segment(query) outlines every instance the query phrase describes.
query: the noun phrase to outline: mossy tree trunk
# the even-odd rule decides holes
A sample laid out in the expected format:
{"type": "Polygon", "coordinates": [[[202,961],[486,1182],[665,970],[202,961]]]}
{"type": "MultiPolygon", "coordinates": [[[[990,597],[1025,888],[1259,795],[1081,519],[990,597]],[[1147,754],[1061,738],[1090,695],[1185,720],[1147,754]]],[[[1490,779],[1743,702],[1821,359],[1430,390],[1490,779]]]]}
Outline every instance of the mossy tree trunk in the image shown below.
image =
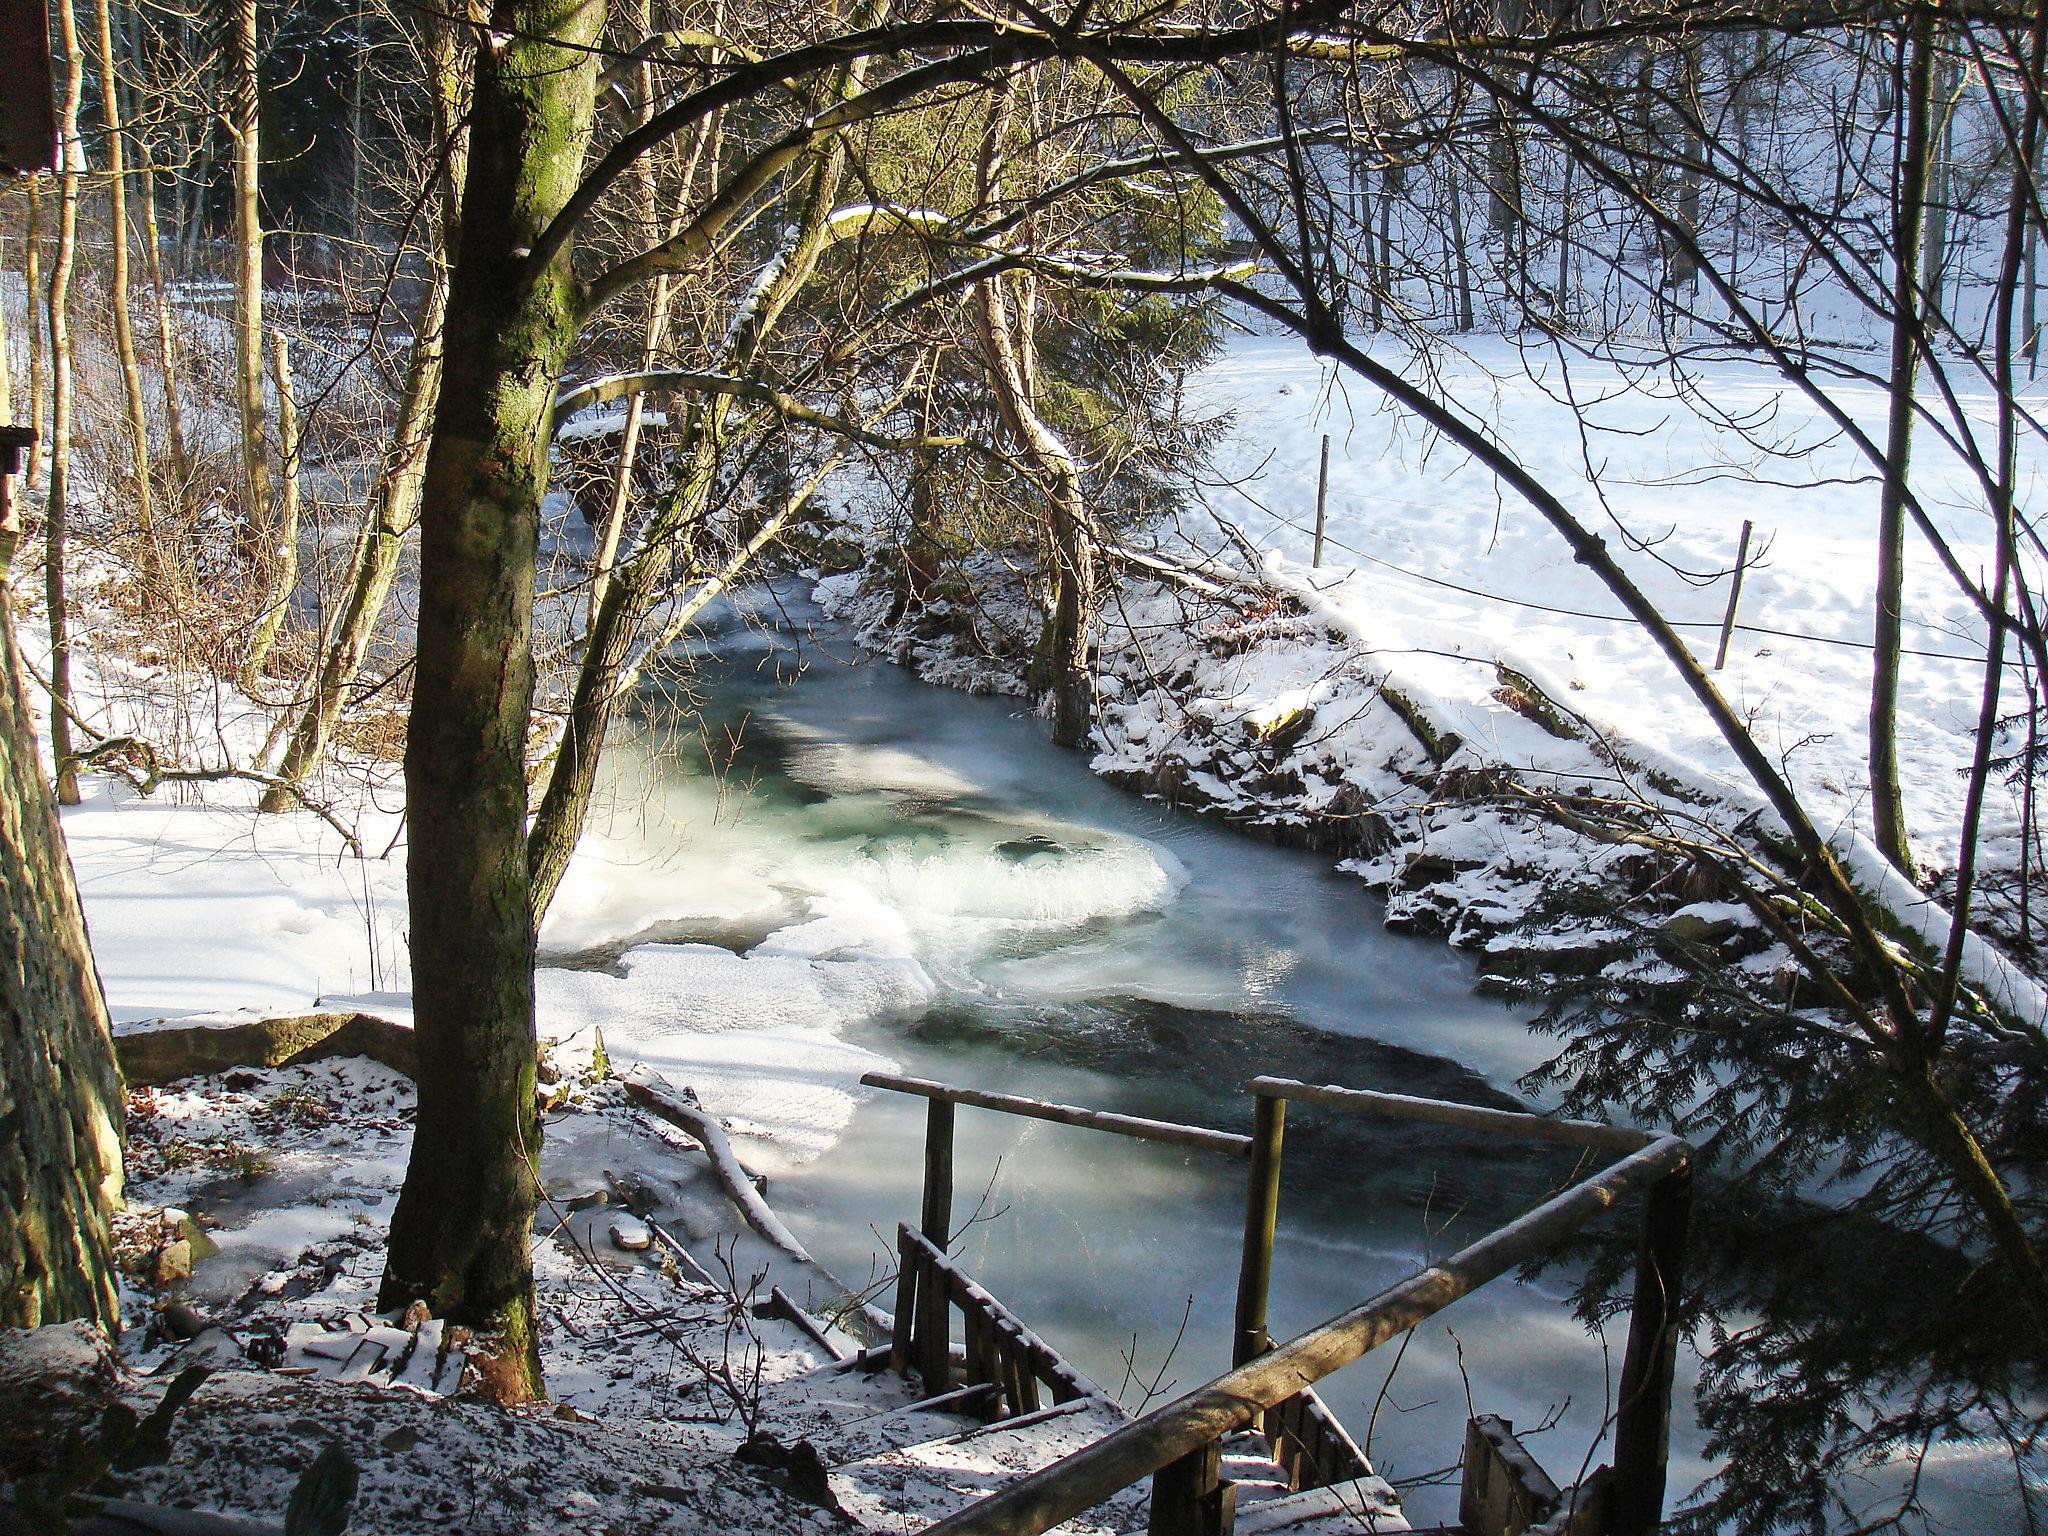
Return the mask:
{"type": "Polygon", "coordinates": [[[43,774],[15,636],[11,595],[0,581],[0,1122],[7,1130],[0,1138],[0,1327],[30,1327],[79,1317],[117,1328],[119,1313],[108,1220],[122,1188],[121,1087],[108,1021],[55,806],[43,774]]]}
{"type": "Polygon", "coordinates": [[[243,475],[243,504],[237,538],[242,556],[260,570],[272,547],[270,489],[263,383],[263,234],[260,209],[260,64],[257,0],[234,0],[230,62],[228,131],[234,145],[235,273],[235,392],[243,475]]]}
{"type": "Polygon", "coordinates": [[[502,1399],[540,1392],[529,1249],[539,1148],[532,987],[534,936],[527,865],[525,748],[533,680],[531,620],[538,531],[552,402],[579,313],[567,242],[538,266],[528,252],[574,190],[589,139],[603,5],[597,0],[526,0],[493,8],[491,40],[479,51],[459,255],[450,285],[443,384],[428,450],[422,511],[417,673],[405,765],[409,812],[408,878],[416,1025],[421,1063],[415,1144],[393,1222],[382,1300],[388,1307],[423,1298],[437,1314],[496,1335],[492,1386],[502,1399]]]}
{"type": "Polygon", "coordinates": [[[1915,874],[1904,813],[1898,754],[1897,707],[1901,677],[1906,512],[1914,422],[1914,399],[1920,362],[1923,303],[1920,264],[1928,179],[1932,74],[1936,40],[1930,11],[1916,10],[1903,40],[1899,74],[1901,124],[1893,232],[1893,310],[1889,380],[1891,399],[1878,524],[1873,667],[1870,699],[1868,762],[1875,841],[1886,857],[1911,879],[1915,874]]]}
{"type": "Polygon", "coordinates": [[[49,632],[50,740],[58,801],[69,806],[81,802],[71,737],[71,645],[66,579],[67,543],[75,490],[71,454],[75,385],[75,365],[71,321],[71,291],[77,265],[80,181],[85,165],[78,125],[84,61],[71,0],[62,0],[55,9],[58,50],[63,61],[63,95],[61,99],[58,240],[47,293],[50,356],[52,437],[45,528],[45,594],[49,632]]]}

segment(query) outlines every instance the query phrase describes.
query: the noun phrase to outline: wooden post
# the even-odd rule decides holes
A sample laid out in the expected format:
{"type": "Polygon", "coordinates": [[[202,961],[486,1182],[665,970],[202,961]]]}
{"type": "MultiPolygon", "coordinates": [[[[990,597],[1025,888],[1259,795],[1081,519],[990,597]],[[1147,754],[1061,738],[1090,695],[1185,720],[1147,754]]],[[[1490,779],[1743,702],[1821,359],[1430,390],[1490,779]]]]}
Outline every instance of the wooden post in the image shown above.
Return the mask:
{"type": "Polygon", "coordinates": [[[1236,1485],[1220,1478],[1220,1442],[1212,1442],[1159,1469],[1153,1477],[1147,1536],[1228,1536],[1233,1529],[1236,1485]]]}
{"type": "Polygon", "coordinates": [[[1260,1093],[1255,1100],[1255,1121],[1247,1190],[1245,1221],[1232,1350],[1233,1365],[1244,1365],[1267,1348],[1266,1318],[1275,1236],[1286,1100],[1260,1093]]]}
{"type": "MultiPolygon", "coordinates": [[[[949,1245],[953,1198],[955,1105],[935,1098],[928,1103],[924,1183],[920,1230],[933,1248],[943,1255],[949,1245]]],[[[921,1278],[916,1301],[915,1331],[918,1342],[915,1353],[928,1395],[945,1392],[951,1386],[949,1360],[949,1301],[945,1277],[921,1262],[921,1278]]]]}
{"type": "Polygon", "coordinates": [[[1316,511],[1312,567],[1320,567],[1325,539],[1326,511],[1331,440],[1329,433],[1322,436],[1316,511]]]}
{"type": "Polygon", "coordinates": [[[1752,520],[1745,519],[1742,525],[1731,590],[1720,634],[1714,670],[1719,671],[1724,665],[1729,646],[1741,591],[1752,529],[1752,520]]]}
{"type": "Polygon", "coordinates": [[[1666,1486],[1672,1386],[1680,1324],[1678,1319],[1692,1202],[1690,1167],[1662,1177],[1646,1191],[1634,1300],[1622,1372],[1616,1424],[1614,1475],[1608,1505],[1608,1536],[1650,1536],[1660,1528],[1666,1486]]]}
{"type": "Polygon", "coordinates": [[[919,1299],[917,1282],[918,1266],[914,1245],[910,1242],[907,1225],[899,1229],[899,1270],[890,1354],[890,1368],[901,1375],[915,1358],[916,1345],[914,1327],[919,1299]]]}
{"type": "Polygon", "coordinates": [[[949,1250],[954,1183],[953,1157],[955,1105],[948,1101],[933,1098],[928,1103],[923,1196],[920,1228],[924,1236],[943,1254],[949,1250]]]}

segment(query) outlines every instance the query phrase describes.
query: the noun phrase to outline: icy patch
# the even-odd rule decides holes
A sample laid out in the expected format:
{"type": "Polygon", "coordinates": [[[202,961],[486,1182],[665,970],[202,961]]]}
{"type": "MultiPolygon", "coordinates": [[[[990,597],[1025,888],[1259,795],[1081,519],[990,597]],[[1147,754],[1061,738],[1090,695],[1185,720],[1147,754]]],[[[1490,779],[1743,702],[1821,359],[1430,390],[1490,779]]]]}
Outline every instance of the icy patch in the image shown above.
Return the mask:
{"type": "Polygon", "coordinates": [[[794,1164],[813,1160],[836,1141],[862,1098],[859,1076],[892,1065],[886,1059],[842,1043],[835,1035],[845,1024],[920,1009],[937,991],[921,966],[907,958],[822,959],[799,953],[755,953],[744,957],[706,945],[649,945],[628,954],[623,978],[595,972],[544,969],[537,973],[537,1009],[543,1034],[559,1036],[596,1023],[617,1063],[641,1062],[696,1091],[701,1102],[738,1134],[770,1141],[794,1164]]]}

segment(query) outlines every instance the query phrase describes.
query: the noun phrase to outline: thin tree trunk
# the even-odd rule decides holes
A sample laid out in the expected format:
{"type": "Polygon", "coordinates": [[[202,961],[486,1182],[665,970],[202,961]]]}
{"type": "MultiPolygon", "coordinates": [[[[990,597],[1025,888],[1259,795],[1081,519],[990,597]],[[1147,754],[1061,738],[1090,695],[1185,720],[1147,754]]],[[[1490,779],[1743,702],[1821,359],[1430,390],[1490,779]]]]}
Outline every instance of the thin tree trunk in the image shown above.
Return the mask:
{"type": "Polygon", "coordinates": [[[425,22],[434,80],[437,135],[447,148],[439,194],[438,249],[434,252],[433,274],[416,321],[392,435],[384,450],[353,555],[346,597],[327,627],[307,702],[291,731],[277,769],[279,783],[266,789],[259,809],[275,814],[299,807],[291,788],[305,783],[323,757],[371,645],[399,566],[405,540],[418,523],[428,439],[441,388],[450,269],[456,256],[457,202],[466,173],[468,136],[463,126],[467,104],[466,67],[456,28],[437,16],[425,22]]]}
{"type": "Polygon", "coordinates": [[[272,333],[272,366],[278,405],[281,504],[275,527],[275,541],[262,564],[264,598],[244,661],[241,682],[244,689],[253,691],[260,681],[264,663],[282,627],[296,589],[299,569],[298,539],[301,510],[300,447],[299,424],[287,338],[281,333],[272,333]]]}
{"type": "Polygon", "coordinates": [[[65,584],[66,549],[71,496],[71,450],[74,374],[69,308],[76,258],[79,186],[84,151],[77,130],[83,75],[83,61],[72,0],[57,0],[58,48],[64,64],[64,91],[60,108],[60,199],[58,241],[48,295],[52,385],[50,479],[46,507],[45,591],[51,648],[49,672],[52,701],[50,732],[58,802],[65,805],[79,804],[80,794],[71,738],[71,652],[65,584]]]}
{"type": "Polygon", "coordinates": [[[271,492],[266,440],[266,416],[263,392],[263,236],[260,207],[258,0],[234,0],[234,33],[231,52],[229,131],[234,144],[236,403],[239,417],[244,501],[237,539],[241,555],[254,565],[271,544],[271,492]]]}
{"type": "Polygon", "coordinates": [[[428,431],[439,396],[442,366],[442,332],[447,296],[446,267],[442,267],[430,287],[410,355],[395,428],[371,492],[369,509],[355,547],[348,590],[328,629],[308,700],[293,729],[275,773],[281,782],[266,789],[259,808],[274,813],[297,809],[300,803],[287,786],[302,785],[322,759],[372,641],[400,563],[404,542],[418,522],[428,431]]]}
{"type": "Polygon", "coordinates": [[[158,173],[147,140],[139,135],[137,142],[142,164],[145,265],[153,300],[158,365],[163,394],[171,463],[179,496],[190,495],[193,489],[193,469],[183,418],[179,372],[170,305],[163,268],[158,210],[158,173]]]}
{"type": "Polygon", "coordinates": [[[42,222],[42,174],[28,176],[24,274],[28,300],[30,425],[37,441],[28,456],[23,483],[32,489],[41,479],[46,420],[47,397],[45,319],[39,299],[43,291],[41,271],[43,233],[42,222]]]}
{"type": "Polygon", "coordinates": [[[530,1399],[542,1390],[529,1253],[541,1130],[535,1102],[534,937],[527,858],[525,754],[533,683],[532,603],[552,401],[580,315],[567,242],[541,267],[527,254],[574,189],[590,136],[599,39],[605,15],[600,0],[507,0],[492,15],[503,45],[479,50],[459,256],[450,286],[444,382],[428,453],[422,513],[417,668],[405,764],[409,814],[408,877],[415,1015],[421,1062],[414,1146],[392,1223],[381,1305],[424,1299],[436,1313],[496,1336],[488,1373],[495,1396],[530,1399]]]}
{"type": "Polygon", "coordinates": [[[1901,67],[1903,126],[1898,159],[1889,426],[1879,512],[1873,670],[1869,722],[1869,766],[1875,839],[1882,853],[1909,878],[1914,876],[1898,769],[1897,708],[1900,679],[1907,487],[1913,435],[1913,405],[1919,362],[1922,303],[1919,265],[1929,156],[1929,125],[1934,28],[1931,13],[1923,8],[1913,11],[1901,67]]]}
{"type": "Polygon", "coordinates": [[[1448,253],[1455,276],[1458,329],[1462,332],[1472,331],[1475,323],[1469,252],[1466,247],[1461,187],[1455,164],[1447,167],[1449,228],[1448,253]]]}
{"type": "Polygon", "coordinates": [[[1052,602],[1041,644],[1039,680],[1052,694],[1054,743],[1068,748],[1086,745],[1092,725],[1093,687],[1088,662],[1095,594],[1092,523],[1082,494],[1082,468],[1074,453],[1039,413],[1037,371],[1028,338],[1029,316],[1012,307],[1004,278],[980,284],[981,319],[999,411],[1031,466],[1048,503],[1050,517],[1052,602]]]}
{"type": "Polygon", "coordinates": [[[154,568],[158,559],[154,525],[148,422],[130,304],[129,227],[127,211],[127,179],[123,125],[109,0],[95,0],[95,18],[102,73],[102,111],[105,118],[109,187],[110,256],[109,279],[117,360],[121,373],[131,451],[135,523],[144,545],[144,568],[154,568]]]}

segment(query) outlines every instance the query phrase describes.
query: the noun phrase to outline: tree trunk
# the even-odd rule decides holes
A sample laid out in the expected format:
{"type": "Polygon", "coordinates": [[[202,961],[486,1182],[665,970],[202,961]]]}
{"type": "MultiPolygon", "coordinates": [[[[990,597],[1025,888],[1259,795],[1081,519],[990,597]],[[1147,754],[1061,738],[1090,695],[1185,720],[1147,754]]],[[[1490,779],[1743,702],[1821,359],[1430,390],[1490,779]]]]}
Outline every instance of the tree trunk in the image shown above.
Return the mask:
{"type": "Polygon", "coordinates": [[[429,431],[440,397],[450,268],[455,256],[458,200],[466,173],[468,72],[456,29],[438,17],[425,22],[434,80],[437,137],[448,146],[439,193],[438,250],[434,252],[433,274],[416,320],[392,435],[384,450],[352,559],[347,594],[326,631],[307,702],[292,730],[276,772],[280,783],[267,788],[259,804],[262,812],[277,813],[299,808],[291,788],[303,784],[321,760],[373,640],[407,539],[418,521],[429,431]]]}
{"type": "Polygon", "coordinates": [[[287,340],[282,333],[272,333],[272,367],[278,401],[281,502],[273,546],[265,551],[261,567],[263,600],[245,657],[240,681],[244,689],[253,692],[260,680],[265,661],[281,629],[298,584],[298,543],[301,501],[299,422],[287,340]]]}
{"type": "Polygon", "coordinates": [[[29,1327],[81,1317],[117,1330],[120,1306],[108,1220],[122,1193],[121,1085],[105,1009],[58,817],[40,768],[33,715],[15,639],[11,592],[0,580],[0,865],[7,877],[0,881],[0,1115],[10,1130],[0,1141],[0,1327],[29,1327]]]}
{"type": "Polygon", "coordinates": [[[45,441],[46,375],[45,323],[37,298],[43,292],[41,275],[42,221],[41,174],[30,175],[27,179],[26,249],[24,255],[24,274],[27,297],[30,410],[30,426],[37,444],[29,451],[23,482],[32,488],[39,480],[42,459],[41,444],[45,441]]]}
{"type": "Polygon", "coordinates": [[[1039,685],[1050,691],[1053,709],[1052,739],[1058,746],[1077,747],[1087,744],[1092,726],[1093,685],[1088,661],[1095,596],[1093,528],[1083,495],[1082,471],[1079,459],[1039,413],[1037,371],[1029,337],[1031,319],[1010,303],[1007,282],[999,278],[980,284],[981,318],[1000,415],[1022,449],[1047,500],[1050,514],[1052,599],[1036,667],[1039,685]]]}
{"type": "Polygon", "coordinates": [[[137,143],[142,162],[143,209],[146,271],[153,298],[158,366],[164,399],[166,428],[177,497],[193,493],[193,469],[184,425],[169,298],[164,277],[158,211],[158,172],[145,136],[138,136],[137,143]]]}
{"type": "Polygon", "coordinates": [[[1913,424],[1913,404],[1919,361],[1922,303],[1919,265],[1929,156],[1931,76],[1935,39],[1931,14],[1923,8],[1913,12],[1901,70],[1904,123],[1900,142],[1895,219],[1889,426],[1879,512],[1873,670],[1869,722],[1869,766],[1875,841],[1886,857],[1911,879],[1914,871],[1904,818],[1898,766],[1897,707],[1900,679],[1906,507],[1913,424]]]}
{"type": "Polygon", "coordinates": [[[102,97],[109,180],[109,284],[117,362],[120,368],[131,451],[135,526],[144,546],[144,569],[153,569],[157,562],[147,416],[130,303],[129,231],[124,136],[109,0],[95,0],[95,19],[102,74],[102,97]]]}
{"type": "Polygon", "coordinates": [[[70,733],[70,648],[65,582],[65,563],[72,480],[70,460],[73,402],[73,363],[69,309],[71,284],[76,264],[79,182],[84,150],[77,131],[83,64],[72,0],[60,0],[56,7],[59,49],[65,65],[65,86],[60,113],[60,201],[58,243],[51,275],[48,302],[52,384],[50,480],[46,504],[45,589],[51,647],[49,673],[52,698],[50,730],[57,798],[61,804],[78,805],[80,795],[70,733]]]}
{"type": "Polygon", "coordinates": [[[392,1226],[381,1304],[395,1307],[420,1297],[439,1315],[496,1334],[491,1386],[501,1399],[532,1397],[541,1390],[529,1252],[541,1128],[536,1108],[532,922],[527,861],[525,748],[533,682],[532,601],[552,402],[579,316],[568,242],[538,269],[527,252],[573,192],[590,137],[601,0],[514,0],[493,10],[493,45],[479,49],[459,254],[450,286],[444,384],[429,445],[421,522],[421,582],[415,691],[405,761],[409,814],[408,878],[416,1025],[421,1061],[415,1141],[392,1226]]]}
{"type": "Polygon", "coordinates": [[[234,176],[236,265],[234,324],[236,351],[235,397],[239,418],[244,500],[237,541],[241,555],[254,566],[270,546],[271,499],[263,390],[263,237],[259,198],[260,190],[258,0],[234,0],[229,132],[235,147],[234,176]]]}
{"type": "Polygon", "coordinates": [[[300,803],[288,786],[301,786],[319,764],[341,716],[345,698],[363,665],[398,569],[404,542],[418,522],[428,431],[440,394],[444,318],[448,291],[446,269],[441,266],[430,286],[411,350],[392,440],[387,446],[354,553],[348,590],[330,625],[313,678],[310,696],[292,731],[275,773],[281,783],[265,789],[259,809],[273,813],[296,810],[300,803]]]}

